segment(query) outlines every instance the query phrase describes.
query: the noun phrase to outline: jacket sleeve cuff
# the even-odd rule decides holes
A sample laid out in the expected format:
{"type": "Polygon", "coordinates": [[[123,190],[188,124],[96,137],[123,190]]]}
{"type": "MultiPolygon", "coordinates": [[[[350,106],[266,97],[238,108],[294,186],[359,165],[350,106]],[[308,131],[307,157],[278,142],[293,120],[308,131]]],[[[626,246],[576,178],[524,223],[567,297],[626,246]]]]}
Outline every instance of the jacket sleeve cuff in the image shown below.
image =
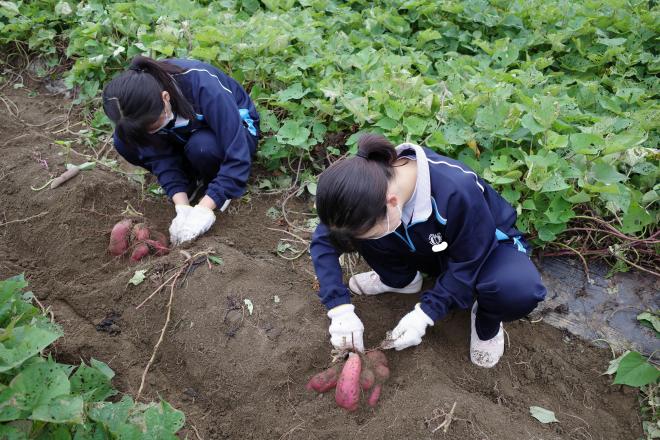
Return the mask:
{"type": "Polygon", "coordinates": [[[225,204],[229,199],[223,194],[210,190],[212,191],[207,191],[206,195],[210,197],[214,202],[216,205],[216,209],[226,208],[225,204]]]}
{"type": "Polygon", "coordinates": [[[439,311],[432,307],[429,301],[425,301],[425,298],[423,297],[419,307],[434,323],[441,319],[446,315],[446,311],[439,311]]]}
{"type": "Polygon", "coordinates": [[[188,187],[185,185],[175,185],[173,186],[169,186],[166,190],[167,196],[171,199],[175,194],[183,192],[183,193],[187,193],[188,187]]]}
{"type": "Polygon", "coordinates": [[[350,298],[350,294],[346,288],[345,290],[345,294],[341,295],[332,295],[334,297],[322,302],[328,311],[340,305],[347,304],[351,304],[350,298]]]}

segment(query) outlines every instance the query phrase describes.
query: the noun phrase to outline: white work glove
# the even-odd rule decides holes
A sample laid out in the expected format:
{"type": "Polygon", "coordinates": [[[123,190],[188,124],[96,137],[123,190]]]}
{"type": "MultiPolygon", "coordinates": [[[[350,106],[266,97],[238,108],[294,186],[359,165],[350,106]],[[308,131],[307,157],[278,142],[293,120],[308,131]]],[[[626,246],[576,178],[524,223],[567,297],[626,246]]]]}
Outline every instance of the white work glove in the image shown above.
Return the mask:
{"type": "Polygon", "coordinates": [[[360,352],[364,351],[363,335],[364,331],[364,327],[361,321],[354,311],[354,306],[351,304],[343,304],[328,311],[327,315],[331,320],[331,324],[329,328],[329,332],[331,336],[331,342],[334,347],[338,349],[354,349],[360,352]]]}
{"type": "Polygon", "coordinates": [[[427,326],[433,326],[433,321],[420,307],[420,303],[417,303],[414,309],[403,317],[395,328],[391,332],[390,344],[388,348],[394,348],[399,351],[409,347],[417,345],[421,343],[422,338],[425,334],[427,326]]]}
{"type": "MultiPolygon", "coordinates": [[[[192,240],[209,230],[214,223],[216,219],[214,212],[211,209],[198,205],[193,208],[189,209],[182,219],[181,225],[177,221],[177,226],[175,229],[175,233],[172,233],[172,227],[170,228],[171,240],[174,245],[180,244],[186,241],[192,240]]],[[[175,222],[179,216],[178,214],[175,222]]],[[[175,223],[173,220],[173,227],[175,223]]]]}
{"type": "Polygon", "coordinates": [[[179,204],[175,205],[176,215],[171,224],[169,229],[170,235],[170,240],[173,245],[175,245],[181,242],[181,239],[180,239],[183,226],[187,217],[193,209],[193,207],[189,205],[179,204]]]}

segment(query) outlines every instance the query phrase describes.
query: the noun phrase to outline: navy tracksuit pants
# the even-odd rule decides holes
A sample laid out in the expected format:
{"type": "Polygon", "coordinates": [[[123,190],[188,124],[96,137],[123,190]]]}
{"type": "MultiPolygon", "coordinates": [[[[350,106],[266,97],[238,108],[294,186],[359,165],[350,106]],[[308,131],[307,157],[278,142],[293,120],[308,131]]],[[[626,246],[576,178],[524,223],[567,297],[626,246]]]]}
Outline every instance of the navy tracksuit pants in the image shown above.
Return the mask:
{"type": "MultiPolygon", "coordinates": [[[[520,319],[528,314],[545,298],[546,292],[539,273],[527,254],[527,250],[510,240],[500,242],[481,267],[474,290],[472,294],[478,302],[478,307],[475,325],[479,339],[488,340],[495,336],[499,330],[500,323],[520,319]]],[[[374,253],[362,253],[368,264],[374,269],[384,283],[391,287],[400,288],[409,284],[415,276],[417,271],[436,276],[443,272],[444,260],[426,256],[374,253]]],[[[518,242],[525,243],[521,238],[518,242]]]]}
{"type": "MultiPolygon", "coordinates": [[[[225,154],[223,147],[218,144],[214,132],[206,127],[190,133],[187,142],[181,147],[171,147],[173,152],[176,148],[181,148],[183,157],[183,169],[190,181],[188,192],[189,197],[197,188],[197,181],[202,181],[202,188],[206,187],[217,175],[224,160],[225,154]]],[[[140,158],[136,149],[126,148],[116,145],[118,152],[131,163],[144,168],[151,172],[149,168],[140,158]]],[[[258,137],[245,132],[250,150],[251,156],[255,155],[258,142],[258,137]]],[[[176,139],[172,138],[171,144],[181,144],[176,139]]]]}

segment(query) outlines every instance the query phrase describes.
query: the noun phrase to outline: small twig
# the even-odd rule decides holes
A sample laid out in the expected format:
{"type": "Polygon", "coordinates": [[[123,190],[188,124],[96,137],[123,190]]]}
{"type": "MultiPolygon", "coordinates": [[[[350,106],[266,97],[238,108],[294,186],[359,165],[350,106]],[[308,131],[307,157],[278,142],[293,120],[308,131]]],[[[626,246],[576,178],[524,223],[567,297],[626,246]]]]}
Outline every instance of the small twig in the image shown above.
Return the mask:
{"type": "Polygon", "coordinates": [[[591,279],[590,274],[586,260],[582,254],[577,250],[569,246],[559,242],[556,242],[552,244],[554,244],[558,245],[567,249],[575,253],[581,260],[583,264],[587,281],[589,284],[593,284],[594,281],[591,279]]]}
{"type": "Polygon", "coordinates": [[[198,440],[203,440],[203,439],[200,435],[195,425],[191,425],[191,427],[195,434],[198,440]]]}
{"type": "Polygon", "coordinates": [[[169,278],[163,283],[152,293],[136,307],[136,310],[139,309],[145,304],[154,296],[164,287],[173,279],[179,275],[179,273],[177,272],[169,278]]]}
{"type": "Polygon", "coordinates": [[[51,178],[46,183],[45,182],[43,186],[37,187],[30,186],[30,188],[31,190],[36,192],[40,191],[44,189],[49,185],[55,180],[55,178],[51,178]]]}
{"type": "Polygon", "coordinates": [[[167,306],[167,311],[166,320],[161,330],[159,338],[154,348],[151,356],[142,374],[140,386],[136,395],[136,401],[139,400],[145,383],[147,374],[155,359],[159,347],[164,339],[167,328],[170,321],[172,305],[175,289],[176,281],[183,271],[185,266],[183,266],[176,274],[170,287],[170,294],[167,306]]]}
{"type": "Polygon", "coordinates": [[[434,429],[433,428],[432,433],[434,433],[440,429],[442,428],[444,433],[447,433],[450,425],[453,419],[454,412],[457,404],[457,402],[454,402],[451,409],[449,413],[445,414],[443,409],[443,415],[445,415],[445,418],[443,422],[434,429]]]}
{"type": "Polygon", "coordinates": [[[660,273],[655,272],[645,268],[630,261],[619,255],[614,255],[615,257],[636,268],[643,271],[653,275],[659,278],[660,278],[660,273]]]}
{"type": "Polygon", "coordinates": [[[5,226],[14,223],[24,223],[36,218],[38,218],[46,215],[50,212],[44,211],[39,214],[22,219],[18,219],[9,221],[4,223],[0,223],[0,226],[5,226]]]}

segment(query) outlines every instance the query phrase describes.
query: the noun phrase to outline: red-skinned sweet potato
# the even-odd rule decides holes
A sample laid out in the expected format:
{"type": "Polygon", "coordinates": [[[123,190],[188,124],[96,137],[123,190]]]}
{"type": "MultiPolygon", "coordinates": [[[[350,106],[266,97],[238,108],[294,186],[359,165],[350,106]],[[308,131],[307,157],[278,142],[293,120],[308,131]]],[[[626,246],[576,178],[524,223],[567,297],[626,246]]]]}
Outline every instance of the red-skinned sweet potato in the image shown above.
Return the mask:
{"type": "Polygon", "coordinates": [[[151,231],[151,236],[152,240],[145,241],[148,243],[153,254],[157,256],[160,256],[168,254],[170,250],[168,240],[166,236],[162,233],[157,231],[151,231]]]}
{"type": "Polygon", "coordinates": [[[376,379],[379,383],[386,381],[389,377],[390,373],[388,367],[382,364],[381,364],[374,366],[374,372],[376,379]]]}
{"type": "Polygon", "coordinates": [[[306,386],[309,391],[313,390],[320,393],[324,393],[332,389],[336,386],[339,376],[339,370],[338,366],[333,366],[317,374],[310,379],[306,386]]]}
{"type": "Polygon", "coordinates": [[[132,233],[132,237],[134,241],[139,242],[150,239],[150,231],[148,227],[143,223],[138,223],[133,226],[132,233]]]}
{"type": "Polygon", "coordinates": [[[126,219],[117,223],[113,228],[110,235],[110,241],[108,251],[114,256],[119,256],[125,254],[129,247],[129,240],[132,223],[131,219],[126,219]]]}
{"type": "Polygon", "coordinates": [[[136,263],[146,256],[149,255],[149,246],[145,243],[138,243],[135,247],[132,253],[130,258],[132,262],[136,263]]]}
{"type": "Polygon", "coordinates": [[[366,391],[370,389],[374,385],[375,381],[375,377],[374,373],[371,369],[365,368],[364,368],[360,376],[360,385],[362,389],[366,391]]]}
{"type": "Polygon", "coordinates": [[[365,355],[368,360],[372,362],[374,366],[377,365],[381,364],[387,366],[388,364],[387,358],[383,352],[379,350],[375,350],[369,352],[365,355]]]}
{"type": "Polygon", "coordinates": [[[360,385],[361,363],[360,355],[356,353],[350,353],[348,359],[344,365],[336,386],[336,391],[335,398],[337,405],[349,411],[354,411],[357,409],[360,397],[360,385]]]}
{"type": "Polygon", "coordinates": [[[370,407],[374,407],[376,406],[380,396],[382,389],[382,384],[376,384],[368,398],[367,403],[370,407]]]}

